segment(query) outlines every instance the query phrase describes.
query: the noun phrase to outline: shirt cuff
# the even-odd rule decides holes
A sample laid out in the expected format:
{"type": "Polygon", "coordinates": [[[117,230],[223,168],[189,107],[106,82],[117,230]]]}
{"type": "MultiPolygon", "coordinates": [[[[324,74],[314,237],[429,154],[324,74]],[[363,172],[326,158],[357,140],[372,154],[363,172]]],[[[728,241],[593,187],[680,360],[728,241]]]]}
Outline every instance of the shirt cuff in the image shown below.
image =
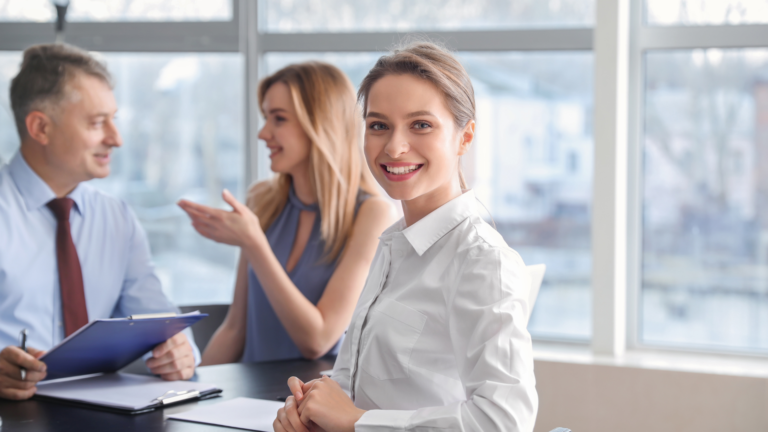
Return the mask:
{"type": "Polygon", "coordinates": [[[368,410],[355,424],[355,432],[381,432],[404,431],[410,418],[416,411],[410,410],[368,410]]]}
{"type": "MultiPolygon", "coordinates": [[[[201,362],[201,354],[199,349],[195,343],[194,338],[189,327],[183,331],[183,332],[187,337],[193,350],[193,354],[195,359],[195,368],[197,368],[201,362]]],[[[148,367],[146,367],[146,361],[153,356],[151,350],[144,354],[142,358],[145,364],[145,368],[150,371],[148,367]]]]}
{"type": "Polygon", "coordinates": [[[200,351],[195,342],[191,329],[188,328],[183,331],[187,337],[193,350],[195,361],[195,367],[197,368],[201,362],[201,355],[200,351]]]}

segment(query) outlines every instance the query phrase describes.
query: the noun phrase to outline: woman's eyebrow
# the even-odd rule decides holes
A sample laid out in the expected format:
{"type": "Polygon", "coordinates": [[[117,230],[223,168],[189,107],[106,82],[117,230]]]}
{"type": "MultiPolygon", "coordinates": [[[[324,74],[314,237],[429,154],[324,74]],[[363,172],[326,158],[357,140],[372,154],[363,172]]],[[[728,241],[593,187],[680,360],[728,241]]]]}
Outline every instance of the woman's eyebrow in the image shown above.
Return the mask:
{"type": "Polygon", "coordinates": [[[366,118],[371,117],[380,118],[378,119],[388,120],[388,118],[386,115],[376,112],[368,112],[366,116],[366,118]]]}
{"type": "MultiPolygon", "coordinates": [[[[404,118],[407,119],[415,117],[426,116],[431,116],[436,117],[432,112],[424,110],[419,111],[415,111],[405,115],[404,118]]],[[[372,117],[378,118],[388,120],[388,117],[383,114],[376,112],[369,112],[365,118],[372,117]]]]}
{"type": "Polygon", "coordinates": [[[274,108],[270,110],[269,110],[268,114],[273,114],[281,112],[286,112],[287,114],[287,110],[286,110],[282,108],[274,108]]]}
{"type": "Polygon", "coordinates": [[[436,117],[434,114],[429,111],[423,110],[419,111],[415,111],[408,114],[403,118],[409,119],[410,118],[424,116],[431,116],[436,117]]]}

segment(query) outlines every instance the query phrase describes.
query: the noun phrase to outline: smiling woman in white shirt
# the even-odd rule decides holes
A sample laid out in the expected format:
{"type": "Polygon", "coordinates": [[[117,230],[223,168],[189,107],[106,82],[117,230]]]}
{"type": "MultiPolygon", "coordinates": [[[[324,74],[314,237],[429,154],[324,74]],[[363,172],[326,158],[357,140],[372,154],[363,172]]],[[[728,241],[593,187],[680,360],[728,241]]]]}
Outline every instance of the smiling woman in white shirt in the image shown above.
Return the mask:
{"type": "Polygon", "coordinates": [[[432,43],[414,43],[381,58],[361,84],[358,96],[364,108],[366,159],[375,178],[392,198],[402,201],[404,218],[383,233],[364,288],[331,376],[305,383],[294,377],[288,381],[293,393],[273,424],[276,431],[302,432],[319,427],[326,431],[379,431],[424,430],[477,431],[532,431],[538,407],[530,337],[527,330],[529,277],[522,259],[475,210],[476,198],[467,188],[460,170],[460,157],[467,152],[475,137],[475,105],[473,88],[468,74],[452,54],[432,43]]]}

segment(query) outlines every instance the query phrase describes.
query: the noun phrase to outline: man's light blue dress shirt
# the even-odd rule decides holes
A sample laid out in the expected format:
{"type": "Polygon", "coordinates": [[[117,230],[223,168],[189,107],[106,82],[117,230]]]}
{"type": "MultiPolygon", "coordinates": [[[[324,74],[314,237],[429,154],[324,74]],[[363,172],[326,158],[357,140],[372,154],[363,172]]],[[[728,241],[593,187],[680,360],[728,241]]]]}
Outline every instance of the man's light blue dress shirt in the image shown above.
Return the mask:
{"type": "MultiPolygon", "coordinates": [[[[10,345],[18,345],[19,332],[24,328],[29,329],[28,346],[47,351],[64,339],[64,331],[56,252],[56,219],[46,204],[55,197],[54,191],[29,167],[19,151],[7,165],[0,167],[0,349],[10,345]]],[[[68,196],[75,202],[70,215],[71,232],[81,266],[89,320],[119,317],[137,314],[179,311],[163,293],[160,282],[154,271],[146,235],[135,216],[126,203],[103,193],[82,182],[68,196]]],[[[195,352],[196,364],[201,356],[187,328],[186,333],[195,352]]]]}

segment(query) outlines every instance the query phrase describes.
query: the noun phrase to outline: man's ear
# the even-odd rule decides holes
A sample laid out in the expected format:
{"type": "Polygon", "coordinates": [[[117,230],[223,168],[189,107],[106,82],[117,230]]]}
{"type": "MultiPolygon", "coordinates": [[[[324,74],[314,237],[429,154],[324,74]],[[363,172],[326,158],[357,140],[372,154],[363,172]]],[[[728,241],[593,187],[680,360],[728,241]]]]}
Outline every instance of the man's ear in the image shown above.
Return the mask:
{"type": "Polygon", "coordinates": [[[46,145],[50,142],[49,137],[51,132],[52,122],[51,118],[41,111],[36,110],[30,112],[26,117],[25,122],[27,133],[32,139],[43,145],[46,145]]]}
{"type": "Polygon", "coordinates": [[[461,156],[467,153],[474,139],[475,135],[475,120],[469,120],[463,129],[461,133],[461,139],[458,156],[461,156]]]}

